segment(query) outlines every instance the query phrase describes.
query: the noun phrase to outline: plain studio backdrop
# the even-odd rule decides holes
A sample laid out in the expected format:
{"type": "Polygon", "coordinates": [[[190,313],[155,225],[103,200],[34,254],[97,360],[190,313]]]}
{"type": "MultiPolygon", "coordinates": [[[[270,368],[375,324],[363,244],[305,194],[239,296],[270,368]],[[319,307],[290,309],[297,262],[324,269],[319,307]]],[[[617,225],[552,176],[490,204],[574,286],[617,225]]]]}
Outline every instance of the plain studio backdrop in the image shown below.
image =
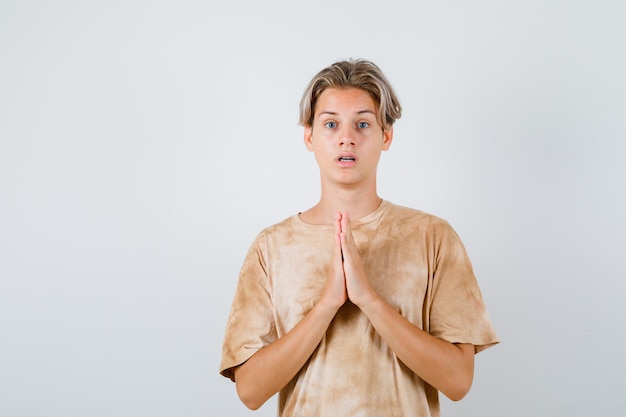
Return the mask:
{"type": "Polygon", "coordinates": [[[375,61],[388,76],[404,107],[390,150],[382,155],[379,171],[379,194],[392,202],[421,209],[447,219],[464,241],[502,344],[477,355],[474,387],[458,404],[442,399],[443,416],[626,416],[625,316],[626,151],[626,7],[622,1],[263,1],[1,1],[0,8],[0,416],[4,417],[142,416],[275,416],[275,397],[254,413],[238,401],[233,383],[218,375],[223,332],[243,257],[258,231],[314,204],[319,196],[318,170],[312,155],[303,146],[297,106],[304,87],[317,71],[339,59],[362,57],[375,61]]]}

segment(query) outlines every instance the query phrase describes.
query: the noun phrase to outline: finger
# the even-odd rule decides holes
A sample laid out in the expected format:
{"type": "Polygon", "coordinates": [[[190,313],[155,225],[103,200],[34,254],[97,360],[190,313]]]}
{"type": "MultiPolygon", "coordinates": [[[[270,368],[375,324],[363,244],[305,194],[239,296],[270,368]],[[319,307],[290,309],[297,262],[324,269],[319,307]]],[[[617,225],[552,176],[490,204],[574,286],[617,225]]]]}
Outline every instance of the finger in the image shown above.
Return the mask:
{"type": "Polygon", "coordinates": [[[341,222],[342,216],[340,212],[336,212],[334,217],[335,235],[335,240],[338,248],[339,254],[338,258],[343,262],[344,259],[342,247],[342,233],[341,222]]]}
{"type": "Polygon", "coordinates": [[[336,246],[335,253],[335,257],[342,265],[344,261],[344,258],[342,246],[341,237],[340,235],[336,235],[335,239],[336,243],[335,248],[336,246]]]}
{"type": "Polygon", "coordinates": [[[353,238],[353,234],[351,229],[351,225],[349,213],[347,211],[343,213],[342,214],[341,221],[341,225],[342,231],[345,235],[345,244],[355,246],[355,243],[353,238]]]}
{"type": "Polygon", "coordinates": [[[350,220],[349,214],[346,210],[346,212],[341,213],[341,221],[342,231],[348,235],[351,235],[350,220]]]}

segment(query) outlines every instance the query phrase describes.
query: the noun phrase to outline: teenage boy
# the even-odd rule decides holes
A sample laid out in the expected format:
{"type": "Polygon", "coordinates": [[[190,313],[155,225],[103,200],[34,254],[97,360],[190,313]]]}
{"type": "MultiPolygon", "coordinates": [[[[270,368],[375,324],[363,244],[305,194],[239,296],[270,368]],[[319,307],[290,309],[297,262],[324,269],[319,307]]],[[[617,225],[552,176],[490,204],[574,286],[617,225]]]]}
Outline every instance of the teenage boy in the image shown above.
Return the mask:
{"type": "Polygon", "coordinates": [[[377,168],[381,152],[389,149],[393,136],[393,123],[401,116],[401,107],[387,79],[374,63],[363,60],[340,61],[320,71],[309,84],[301,101],[300,122],[304,127],[304,145],[314,154],[320,170],[321,198],[316,205],[260,232],[253,243],[243,264],[226,329],[220,372],[235,381],[238,395],[246,406],[255,410],[278,391],[278,416],[326,417],[331,416],[439,416],[438,391],[455,401],[464,397],[472,384],[475,354],[498,342],[463,244],[448,223],[440,218],[381,199],[377,193],[377,168]]]}

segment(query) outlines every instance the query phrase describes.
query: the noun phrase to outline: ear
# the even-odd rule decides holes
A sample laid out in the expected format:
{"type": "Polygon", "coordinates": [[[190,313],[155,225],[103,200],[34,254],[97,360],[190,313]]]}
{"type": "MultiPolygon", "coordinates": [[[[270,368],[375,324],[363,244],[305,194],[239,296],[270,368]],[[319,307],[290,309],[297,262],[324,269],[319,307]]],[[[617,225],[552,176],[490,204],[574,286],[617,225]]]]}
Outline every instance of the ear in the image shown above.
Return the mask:
{"type": "Polygon", "coordinates": [[[386,152],[389,148],[391,144],[393,137],[393,126],[390,126],[388,129],[383,131],[383,139],[382,150],[386,152]]]}
{"type": "Polygon", "coordinates": [[[305,126],[304,131],[304,142],[306,147],[309,151],[313,151],[314,149],[312,139],[312,127],[310,126],[305,126]]]}

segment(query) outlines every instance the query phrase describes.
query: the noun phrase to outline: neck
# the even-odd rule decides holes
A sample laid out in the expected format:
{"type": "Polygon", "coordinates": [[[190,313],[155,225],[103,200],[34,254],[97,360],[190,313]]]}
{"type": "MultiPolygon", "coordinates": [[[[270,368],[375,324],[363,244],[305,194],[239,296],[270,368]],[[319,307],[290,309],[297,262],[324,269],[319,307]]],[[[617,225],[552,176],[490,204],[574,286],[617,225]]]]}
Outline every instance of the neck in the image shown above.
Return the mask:
{"type": "Polygon", "coordinates": [[[314,207],[300,214],[301,219],[306,222],[312,224],[333,224],[335,214],[338,212],[349,212],[351,219],[358,219],[367,215],[376,210],[381,204],[382,200],[377,194],[375,186],[369,189],[355,189],[336,187],[332,189],[328,189],[322,186],[321,199],[314,207]]]}

